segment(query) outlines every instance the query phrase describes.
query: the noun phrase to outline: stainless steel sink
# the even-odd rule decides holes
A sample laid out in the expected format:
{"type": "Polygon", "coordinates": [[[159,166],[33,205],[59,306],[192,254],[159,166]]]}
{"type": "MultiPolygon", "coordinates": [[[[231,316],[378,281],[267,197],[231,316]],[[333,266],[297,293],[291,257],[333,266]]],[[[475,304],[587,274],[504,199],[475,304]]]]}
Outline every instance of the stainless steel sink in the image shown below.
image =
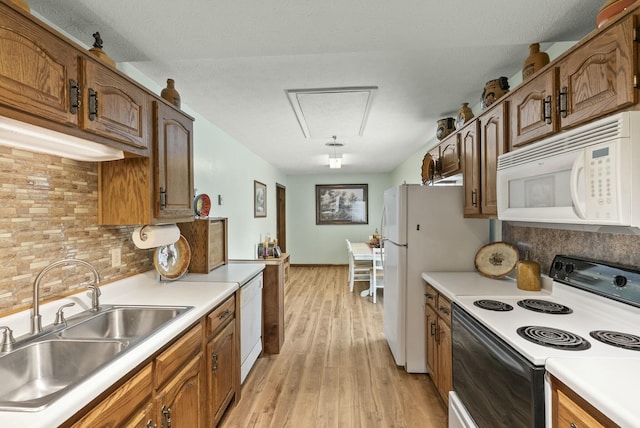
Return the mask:
{"type": "Polygon", "coordinates": [[[191,307],[135,306],[114,306],[84,321],[66,328],[59,333],[60,338],[112,339],[131,340],[150,334],[170,320],[187,311],[191,307]]]}
{"type": "Polygon", "coordinates": [[[61,340],[42,340],[25,346],[0,357],[0,410],[39,410],[65,392],[67,388],[80,381],[97,368],[111,360],[127,346],[127,342],[121,341],[83,341],[61,340]]]}
{"type": "Polygon", "coordinates": [[[14,349],[5,354],[0,354],[0,410],[19,411],[37,411],[42,409],[76,385],[101,366],[105,365],[124,354],[153,333],[192,308],[188,306],[133,306],[116,305],[103,307],[99,312],[86,311],[69,318],[65,327],[53,325],[46,327],[40,335],[27,335],[17,340],[14,349]]]}

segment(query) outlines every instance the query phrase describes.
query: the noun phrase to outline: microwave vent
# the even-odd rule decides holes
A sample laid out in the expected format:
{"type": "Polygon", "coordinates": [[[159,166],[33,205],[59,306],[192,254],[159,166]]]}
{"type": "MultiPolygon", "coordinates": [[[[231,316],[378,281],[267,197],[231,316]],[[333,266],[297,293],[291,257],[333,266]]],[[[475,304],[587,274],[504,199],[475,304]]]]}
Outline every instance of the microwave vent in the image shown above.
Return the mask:
{"type": "Polygon", "coordinates": [[[499,170],[523,164],[572,151],[583,149],[594,145],[603,143],[628,136],[628,131],[625,132],[625,113],[605,118],[553,136],[539,142],[534,143],[499,156],[497,169],[499,170]]]}

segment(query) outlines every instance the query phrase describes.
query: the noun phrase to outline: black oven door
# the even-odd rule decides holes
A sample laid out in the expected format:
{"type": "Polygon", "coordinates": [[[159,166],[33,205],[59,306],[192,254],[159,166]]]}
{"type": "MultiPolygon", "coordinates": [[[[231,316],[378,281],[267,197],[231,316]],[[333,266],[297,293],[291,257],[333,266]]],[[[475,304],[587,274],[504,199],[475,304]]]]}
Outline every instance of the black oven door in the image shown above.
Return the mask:
{"type": "Polygon", "coordinates": [[[514,427],[545,428],[544,367],[535,366],[462,309],[454,303],[452,325],[453,388],[479,428],[514,427]]]}

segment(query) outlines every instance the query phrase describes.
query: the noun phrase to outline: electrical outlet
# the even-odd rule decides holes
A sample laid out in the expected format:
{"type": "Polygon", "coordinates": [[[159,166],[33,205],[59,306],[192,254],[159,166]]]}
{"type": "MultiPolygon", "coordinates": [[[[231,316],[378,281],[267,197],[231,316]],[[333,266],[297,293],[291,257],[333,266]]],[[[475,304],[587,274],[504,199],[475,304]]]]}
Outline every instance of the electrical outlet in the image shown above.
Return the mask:
{"type": "Polygon", "coordinates": [[[121,248],[114,248],[111,250],[112,266],[113,267],[117,267],[121,266],[121,248]]]}

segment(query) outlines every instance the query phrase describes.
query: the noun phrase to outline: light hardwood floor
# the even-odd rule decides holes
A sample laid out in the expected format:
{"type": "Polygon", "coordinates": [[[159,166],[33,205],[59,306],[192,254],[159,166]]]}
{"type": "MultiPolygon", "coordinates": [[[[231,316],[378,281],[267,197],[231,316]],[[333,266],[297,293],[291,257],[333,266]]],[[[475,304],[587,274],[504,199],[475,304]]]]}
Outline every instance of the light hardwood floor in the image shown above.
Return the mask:
{"type": "Polygon", "coordinates": [[[358,282],[353,293],[348,292],[347,267],[295,267],[290,268],[290,282],[285,291],[285,342],[280,354],[260,357],[245,382],[242,391],[242,398],[223,420],[221,428],[240,427],[323,427],[358,428],[415,427],[446,428],[446,414],[433,385],[425,374],[411,375],[395,365],[382,331],[383,301],[380,290],[378,303],[374,305],[370,298],[360,298],[360,291],[369,285],[358,282]]]}

